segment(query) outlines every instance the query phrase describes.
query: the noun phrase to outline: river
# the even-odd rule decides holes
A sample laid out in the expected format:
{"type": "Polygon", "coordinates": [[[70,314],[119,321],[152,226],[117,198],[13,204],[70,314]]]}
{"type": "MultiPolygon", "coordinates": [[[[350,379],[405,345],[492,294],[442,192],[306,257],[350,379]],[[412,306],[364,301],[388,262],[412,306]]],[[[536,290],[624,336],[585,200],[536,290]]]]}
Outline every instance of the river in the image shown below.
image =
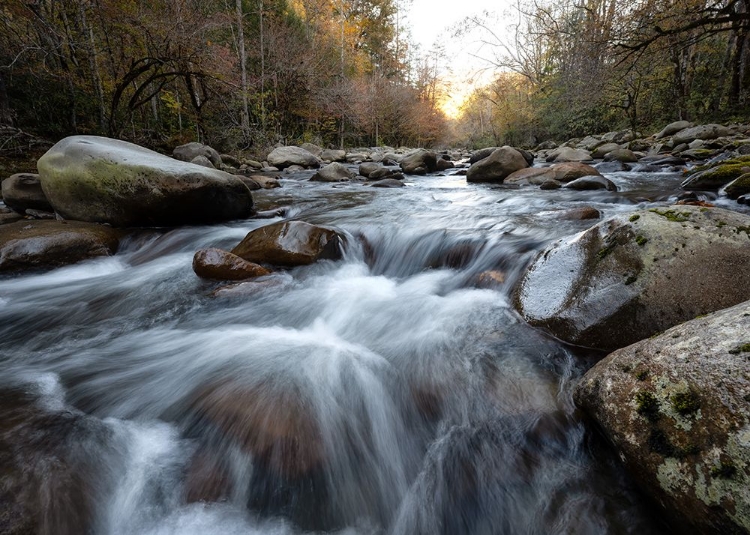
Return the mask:
{"type": "Polygon", "coordinates": [[[190,267],[195,250],[211,246],[231,249],[252,229],[279,220],[252,220],[160,232],[144,230],[124,240],[117,255],[43,273],[0,277],[0,356],[3,390],[25,385],[39,395],[45,411],[82,416],[106,431],[72,445],[86,461],[84,479],[94,534],[293,534],[314,531],[348,534],[661,534],[667,529],[572,403],[571,386],[602,355],[569,347],[526,325],[511,307],[513,285],[535,254],[554,240],[586,229],[597,221],[566,219],[568,210],[590,205],[608,216],[672,199],[679,190],[680,175],[667,173],[608,173],[621,192],[582,192],[469,184],[460,176],[411,177],[405,189],[374,189],[358,183],[336,185],[308,182],[302,172],[283,180],[283,188],[253,192],[259,208],[287,207],[287,217],[338,227],[348,235],[344,259],[295,269],[234,293],[215,290],[223,285],[198,279],[190,267]]]}

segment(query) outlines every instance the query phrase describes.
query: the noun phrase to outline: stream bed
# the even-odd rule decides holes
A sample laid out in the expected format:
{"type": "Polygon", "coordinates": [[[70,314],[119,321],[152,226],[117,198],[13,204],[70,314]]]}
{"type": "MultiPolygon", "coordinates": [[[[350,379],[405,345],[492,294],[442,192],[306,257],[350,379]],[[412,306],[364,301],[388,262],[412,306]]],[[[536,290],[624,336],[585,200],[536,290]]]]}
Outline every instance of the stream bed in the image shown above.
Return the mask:
{"type": "MultiPolygon", "coordinates": [[[[195,276],[190,266],[194,252],[203,247],[232,248],[251,230],[281,219],[253,220],[159,232],[144,230],[125,239],[117,255],[47,272],[0,276],[0,388],[32,390],[46,413],[79,416],[98,430],[70,443],[73,457],[83,459],[77,485],[49,482],[52,490],[85,494],[72,499],[87,503],[87,524],[95,534],[290,534],[324,532],[348,534],[656,534],[670,533],[572,403],[572,385],[602,354],[566,346],[527,325],[512,309],[512,287],[536,253],[554,240],[584,230],[599,221],[569,219],[570,210],[593,206],[606,217],[644,207],[662,205],[679,193],[678,173],[608,173],[620,192],[584,192],[469,184],[460,176],[409,177],[405,189],[374,189],[358,183],[336,185],[308,182],[306,172],[282,178],[283,188],[253,192],[258,209],[287,207],[286,217],[339,228],[347,235],[344,260],[296,268],[233,292],[195,276]]],[[[42,509],[49,530],[70,520],[42,509]]]]}

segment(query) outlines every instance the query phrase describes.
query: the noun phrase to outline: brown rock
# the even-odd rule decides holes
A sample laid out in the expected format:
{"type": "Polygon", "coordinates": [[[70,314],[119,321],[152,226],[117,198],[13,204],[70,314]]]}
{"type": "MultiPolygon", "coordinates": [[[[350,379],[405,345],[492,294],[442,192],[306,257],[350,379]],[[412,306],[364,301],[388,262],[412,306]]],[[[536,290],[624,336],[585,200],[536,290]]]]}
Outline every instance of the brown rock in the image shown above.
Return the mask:
{"type": "Polygon", "coordinates": [[[193,270],[199,277],[218,280],[240,280],[257,277],[272,273],[259,265],[247,261],[229,252],[216,248],[209,248],[197,251],[194,256],[193,263],[193,270]]]}
{"type": "Polygon", "coordinates": [[[552,178],[560,182],[566,183],[585,176],[602,176],[598,170],[590,165],[578,162],[566,162],[553,165],[554,175],[552,178]]]}
{"type": "Polygon", "coordinates": [[[107,226],[88,223],[60,221],[36,220],[34,221],[20,221],[0,226],[0,271],[7,271],[24,269],[57,267],[72,264],[90,258],[101,256],[109,256],[115,253],[118,247],[121,233],[107,226]]]}
{"type": "Polygon", "coordinates": [[[300,221],[284,221],[253,230],[233,249],[232,253],[250,262],[254,262],[289,267],[311,264],[322,259],[340,259],[342,255],[342,237],[334,230],[316,226],[300,221]]]}
{"type": "Polygon", "coordinates": [[[20,173],[13,175],[2,181],[2,197],[5,204],[10,208],[23,215],[27,209],[39,210],[52,213],[53,209],[42,190],[39,175],[27,173],[20,173]]]}
{"type": "Polygon", "coordinates": [[[559,217],[566,220],[580,220],[599,219],[601,216],[601,212],[595,208],[586,206],[588,207],[583,207],[569,210],[562,212],[559,217]]]}
{"type": "Polygon", "coordinates": [[[553,167],[545,167],[543,168],[531,168],[521,169],[510,174],[503,182],[505,184],[520,184],[527,183],[535,185],[540,185],[549,180],[554,178],[555,174],[553,167]]]}

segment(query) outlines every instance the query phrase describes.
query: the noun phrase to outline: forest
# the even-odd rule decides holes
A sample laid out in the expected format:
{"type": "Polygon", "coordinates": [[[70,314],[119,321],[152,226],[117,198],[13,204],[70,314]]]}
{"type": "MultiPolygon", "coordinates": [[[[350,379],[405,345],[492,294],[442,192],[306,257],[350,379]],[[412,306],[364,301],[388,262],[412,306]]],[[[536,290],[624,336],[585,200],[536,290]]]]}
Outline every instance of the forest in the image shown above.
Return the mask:
{"type": "Polygon", "coordinates": [[[412,43],[403,17],[409,0],[6,0],[0,9],[0,122],[54,140],[74,133],[105,135],[165,149],[196,139],[224,150],[264,150],[277,144],[312,142],[331,147],[387,145],[400,146],[484,146],[508,144],[530,148],[547,139],[560,140],[622,128],[649,129],[676,120],[727,122],[742,120],[748,109],[750,0],[584,0],[519,0],[511,12],[489,11],[466,20],[455,28],[455,40],[478,41],[492,82],[470,94],[456,118],[448,119],[439,106],[446,91],[438,70],[439,55],[420,52],[412,43]]]}

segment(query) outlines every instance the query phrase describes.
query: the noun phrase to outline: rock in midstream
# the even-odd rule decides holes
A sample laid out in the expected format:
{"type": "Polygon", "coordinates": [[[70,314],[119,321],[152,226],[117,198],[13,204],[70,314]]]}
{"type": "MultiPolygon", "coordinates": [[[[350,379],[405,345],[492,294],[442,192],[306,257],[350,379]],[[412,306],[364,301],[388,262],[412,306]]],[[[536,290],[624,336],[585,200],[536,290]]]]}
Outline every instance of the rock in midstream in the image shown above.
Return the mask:
{"type": "Polygon", "coordinates": [[[750,217],[733,211],[693,206],[673,206],[640,211],[611,218],[575,236],[558,241],[540,254],[525,274],[516,290],[515,303],[518,310],[532,325],[544,328],[563,341],[603,349],[615,349],[638,341],[685,321],[750,299],[750,217]]]}

